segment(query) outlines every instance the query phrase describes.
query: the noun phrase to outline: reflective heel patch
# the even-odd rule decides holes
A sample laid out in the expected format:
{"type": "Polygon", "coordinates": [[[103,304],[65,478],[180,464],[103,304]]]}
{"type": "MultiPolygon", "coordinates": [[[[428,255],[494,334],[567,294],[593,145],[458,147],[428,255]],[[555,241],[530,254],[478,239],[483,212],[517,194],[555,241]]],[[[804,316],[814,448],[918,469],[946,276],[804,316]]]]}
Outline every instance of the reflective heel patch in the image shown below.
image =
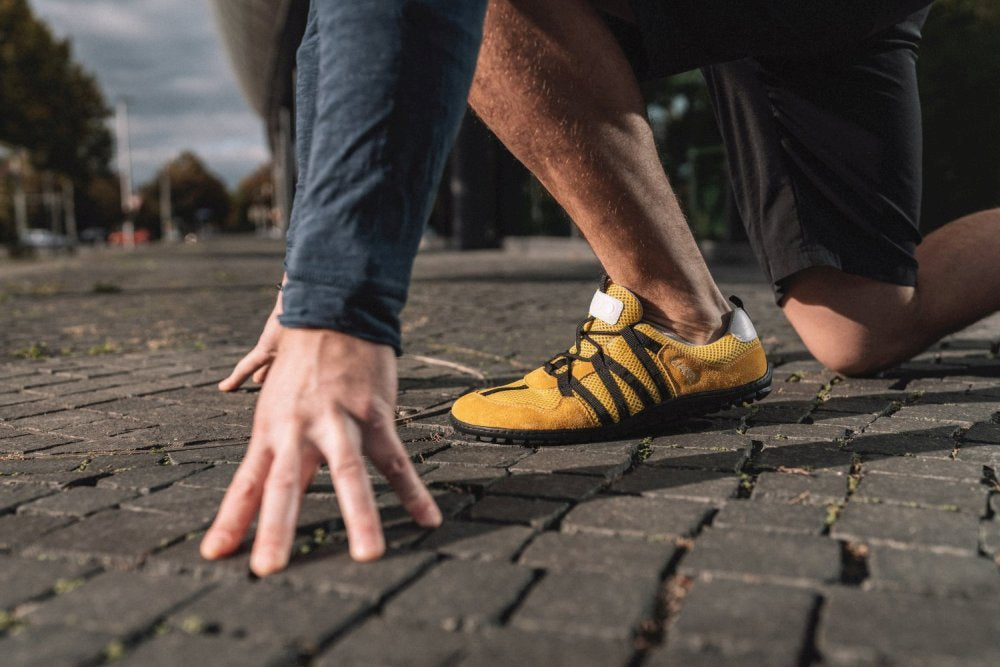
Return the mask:
{"type": "Polygon", "coordinates": [[[601,291],[596,291],[590,305],[589,315],[598,319],[611,326],[616,326],[624,309],[624,303],[620,300],[613,297],[601,291]]]}

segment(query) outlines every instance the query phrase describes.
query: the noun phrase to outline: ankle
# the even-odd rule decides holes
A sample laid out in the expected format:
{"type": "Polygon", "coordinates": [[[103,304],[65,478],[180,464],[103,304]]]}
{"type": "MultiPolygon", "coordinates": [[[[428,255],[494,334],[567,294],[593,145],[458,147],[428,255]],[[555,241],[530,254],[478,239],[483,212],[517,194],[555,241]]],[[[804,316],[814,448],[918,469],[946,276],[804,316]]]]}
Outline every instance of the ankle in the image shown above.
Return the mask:
{"type": "Polygon", "coordinates": [[[682,316],[669,314],[652,304],[643,303],[643,320],[674,335],[687,342],[697,345],[703,345],[711,343],[719,339],[725,334],[727,329],[729,309],[712,312],[696,312],[686,313],[682,316]]]}

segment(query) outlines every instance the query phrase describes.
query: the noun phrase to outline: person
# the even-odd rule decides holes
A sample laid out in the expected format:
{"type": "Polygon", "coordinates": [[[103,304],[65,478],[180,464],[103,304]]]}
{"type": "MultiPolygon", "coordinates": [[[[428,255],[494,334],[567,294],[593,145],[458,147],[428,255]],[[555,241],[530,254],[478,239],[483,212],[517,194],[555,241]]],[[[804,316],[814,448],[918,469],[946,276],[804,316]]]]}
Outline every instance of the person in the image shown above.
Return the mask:
{"type": "Polygon", "coordinates": [[[250,447],[201,546],[203,557],[218,558],[234,552],[259,509],[250,567],[262,577],[287,565],[301,495],[323,459],[330,467],[354,559],[377,559],[386,549],[362,455],[371,457],[420,526],[436,527],[442,516],[418,478],[394,431],[395,353],[400,351],[398,321],[418,236],[465,101],[557,199],[585,235],[609,276],[570,348],[518,382],[465,395],[454,404],[452,417],[458,429],[494,439],[544,442],[609,437],[766,394],[770,376],[758,338],[739,301],[725,301],[699,253],[658,159],[638,82],[701,66],[727,148],[739,211],[781,308],[814,357],[836,372],[861,375],[899,362],[1000,307],[995,257],[1000,256],[1000,210],[986,211],[954,221],[921,240],[918,230],[921,145],[915,65],[928,0],[801,2],[782,0],[729,3],[713,0],[493,0],[485,2],[433,0],[343,3],[314,0],[298,60],[299,173],[283,290],[257,344],[219,387],[231,392],[250,377],[263,382],[250,447]]]}

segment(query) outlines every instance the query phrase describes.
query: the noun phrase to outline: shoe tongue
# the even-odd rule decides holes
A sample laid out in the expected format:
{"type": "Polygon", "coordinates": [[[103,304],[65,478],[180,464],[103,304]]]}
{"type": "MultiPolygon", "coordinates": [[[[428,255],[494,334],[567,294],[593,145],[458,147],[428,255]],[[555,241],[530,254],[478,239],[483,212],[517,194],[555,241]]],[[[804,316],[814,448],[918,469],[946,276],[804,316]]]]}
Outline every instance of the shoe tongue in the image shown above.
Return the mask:
{"type": "Polygon", "coordinates": [[[637,297],[625,288],[609,281],[605,289],[596,292],[592,301],[589,314],[594,318],[590,328],[591,331],[602,331],[620,328],[638,323],[642,318],[643,312],[642,307],[637,297]]]}

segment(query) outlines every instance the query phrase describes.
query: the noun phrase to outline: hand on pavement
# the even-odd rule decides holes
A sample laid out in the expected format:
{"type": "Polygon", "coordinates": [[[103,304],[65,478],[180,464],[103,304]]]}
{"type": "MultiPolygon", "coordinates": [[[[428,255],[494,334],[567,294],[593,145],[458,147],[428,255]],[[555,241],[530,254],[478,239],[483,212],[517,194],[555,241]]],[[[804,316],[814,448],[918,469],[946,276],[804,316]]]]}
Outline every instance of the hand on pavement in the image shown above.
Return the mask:
{"type": "Polygon", "coordinates": [[[277,353],[279,339],[282,328],[277,318],[282,314],[282,300],[280,290],[274,307],[271,312],[255,347],[238,362],[231,374],[217,385],[220,390],[226,392],[232,392],[239,388],[248,379],[252,378],[255,383],[262,384],[266,378],[271,365],[277,353]]]}
{"type": "Polygon", "coordinates": [[[290,329],[278,325],[270,339],[267,326],[256,349],[242,361],[229,379],[238,384],[265,365],[269,369],[257,405],[251,441],[246,455],[226,493],[215,520],[201,544],[201,554],[209,560],[223,557],[237,550],[254,516],[260,513],[250,561],[251,570],[262,577],[282,569],[288,564],[302,496],[323,460],[328,463],[347,532],[352,557],[360,562],[379,558],[385,551],[385,542],[363,455],[367,455],[394,488],[403,506],[422,527],[435,527],[441,524],[440,511],[415,470],[394,429],[394,406],[397,386],[396,359],[392,349],[334,331],[322,329],[290,329]],[[261,348],[252,362],[246,361],[261,348]]]}

